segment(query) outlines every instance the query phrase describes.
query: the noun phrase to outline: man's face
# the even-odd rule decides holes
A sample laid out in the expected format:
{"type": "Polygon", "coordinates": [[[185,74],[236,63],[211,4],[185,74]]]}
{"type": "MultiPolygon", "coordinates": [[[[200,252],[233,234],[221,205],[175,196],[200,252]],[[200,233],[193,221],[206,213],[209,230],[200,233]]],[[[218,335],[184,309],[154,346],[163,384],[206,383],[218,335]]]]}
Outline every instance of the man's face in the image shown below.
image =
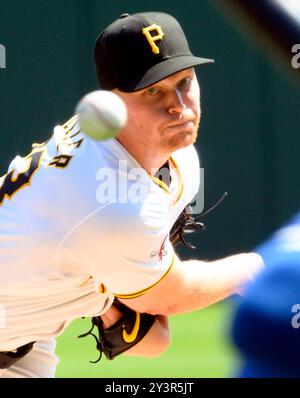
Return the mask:
{"type": "Polygon", "coordinates": [[[120,134],[126,141],[130,140],[132,145],[135,142],[144,146],[146,152],[148,150],[164,153],[169,153],[192,144],[196,141],[200,118],[200,90],[194,69],[190,68],[179,72],[145,89],[132,93],[125,93],[118,90],[113,90],[125,101],[128,112],[128,122],[126,126],[120,134]]]}

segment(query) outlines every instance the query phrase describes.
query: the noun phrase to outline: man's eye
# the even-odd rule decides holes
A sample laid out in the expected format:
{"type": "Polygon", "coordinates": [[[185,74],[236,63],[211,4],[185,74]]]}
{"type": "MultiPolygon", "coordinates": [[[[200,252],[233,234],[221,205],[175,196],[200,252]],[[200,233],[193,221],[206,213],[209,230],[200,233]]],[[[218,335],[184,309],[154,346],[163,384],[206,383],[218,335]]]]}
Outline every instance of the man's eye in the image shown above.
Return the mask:
{"type": "Polygon", "coordinates": [[[193,80],[189,77],[186,77],[184,78],[179,82],[178,87],[181,88],[185,88],[190,86],[192,81],[193,80]]]}
{"type": "Polygon", "coordinates": [[[146,94],[151,96],[155,95],[159,93],[159,89],[155,87],[152,87],[148,88],[145,92],[146,94]]]}

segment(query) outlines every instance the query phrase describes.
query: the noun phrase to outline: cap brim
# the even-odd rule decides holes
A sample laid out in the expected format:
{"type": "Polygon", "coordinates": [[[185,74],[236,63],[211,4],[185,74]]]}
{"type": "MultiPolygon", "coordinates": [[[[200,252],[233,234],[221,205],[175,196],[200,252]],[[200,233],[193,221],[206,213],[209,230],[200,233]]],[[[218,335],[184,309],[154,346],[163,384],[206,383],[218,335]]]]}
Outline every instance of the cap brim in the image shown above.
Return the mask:
{"type": "Polygon", "coordinates": [[[165,60],[155,65],[151,68],[142,76],[136,77],[135,81],[127,82],[122,87],[118,87],[119,90],[125,92],[132,92],[140,90],[152,85],[180,71],[202,64],[212,63],[216,62],[212,59],[209,59],[197,57],[190,55],[181,56],[165,60]]]}

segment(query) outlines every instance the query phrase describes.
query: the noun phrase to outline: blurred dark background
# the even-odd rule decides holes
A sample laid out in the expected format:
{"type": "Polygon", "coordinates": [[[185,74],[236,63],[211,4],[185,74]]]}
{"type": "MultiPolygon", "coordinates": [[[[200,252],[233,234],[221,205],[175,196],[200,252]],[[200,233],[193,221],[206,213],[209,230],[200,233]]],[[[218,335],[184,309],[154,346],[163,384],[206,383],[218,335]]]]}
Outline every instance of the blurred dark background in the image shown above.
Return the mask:
{"type": "Polygon", "coordinates": [[[237,252],[250,250],[297,210],[300,203],[299,164],[300,136],[299,132],[300,120],[299,110],[300,90],[263,50],[256,47],[255,42],[239,32],[239,28],[221,13],[216,1],[201,0],[171,1],[173,2],[127,0],[108,2],[92,0],[48,0],[44,2],[37,0],[0,0],[0,43],[6,47],[6,69],[0,69],[0,175],[5,173],[9,162],[16,154],[25,155],[30,151],[32,142],[41,142],[51,135],[54,126],[67,120],[73,113],[76,103],[83,94],[98,88],[94,70],[92,55],[93,45],[98,34],[105,26],[124,12],[131,13],[150,10],[158,10],[170,13],[180,21],[188,38],[193,52],[197,55],[216,59],[216,64],[199,67],[197,72],[201,86],[203,115],[197,146],[205,172],[205,207],[212,205],[224,191],[228,191],[228,197],[220,208],[206,217],[207,230],[191,240],[198,245],[197,257],[211,259],[237,252]]]}

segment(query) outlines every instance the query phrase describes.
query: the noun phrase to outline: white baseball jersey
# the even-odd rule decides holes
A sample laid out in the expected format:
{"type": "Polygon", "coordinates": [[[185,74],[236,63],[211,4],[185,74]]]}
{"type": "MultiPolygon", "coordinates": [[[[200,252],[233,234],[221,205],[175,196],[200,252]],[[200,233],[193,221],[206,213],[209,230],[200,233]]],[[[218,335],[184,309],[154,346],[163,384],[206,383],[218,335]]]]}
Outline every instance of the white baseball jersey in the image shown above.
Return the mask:
{"type": "Polygon", "coordinates": [[[198,157],[193,145],[175,152],[170,160],[171,183],[169,187],[147,173],[116,139],[98,142],[89,139],[79,129],[76,115],[62,126],[57,126],[50,140],[43,144],[34,144],[31,152],[26,158],[16,157],[12,162],[6,175],[0,179],[0,351],[12,350],[29,342],[43,340],[59,335],[72,320],[79,317],[99,315],[107,311],[115,296],[123,298],[137,297],[161,281],[171,268],[174,254],[168,238],[169,231],[183,209],[195,196],[198,190],[200,177],[198,157]]]}

